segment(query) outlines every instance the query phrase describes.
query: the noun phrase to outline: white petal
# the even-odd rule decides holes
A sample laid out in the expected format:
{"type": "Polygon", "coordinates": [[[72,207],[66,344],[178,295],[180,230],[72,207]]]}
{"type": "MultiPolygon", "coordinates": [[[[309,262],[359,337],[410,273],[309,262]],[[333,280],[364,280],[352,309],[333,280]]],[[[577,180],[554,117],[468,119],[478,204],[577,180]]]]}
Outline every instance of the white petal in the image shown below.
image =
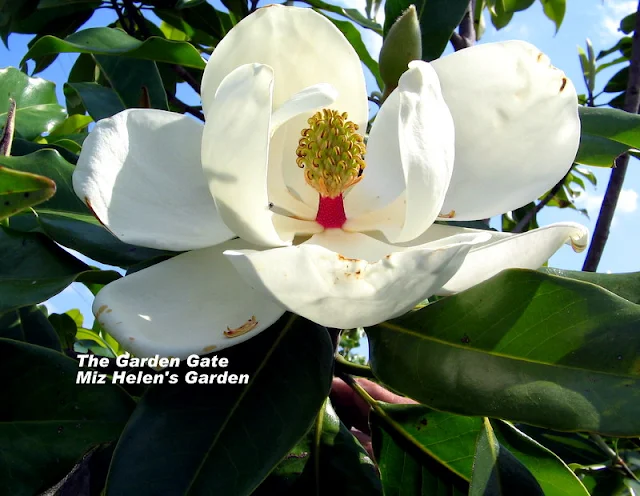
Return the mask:
{"type": "Polygon", "coordinates": [[[473,244],[485,238],[485,235],[467,234],[430,245],[399,249],[359,233],[352,234],[339,230],[327,230],[301,245],[263,251],[239,250],[225,252],[244,279],[254,288],[267,292],[288,309],[321,325],[339,328],[349,328],[373,325],[406,312],[440,288],[458,269],[473,244]]]}
{"type": "Polygon", "coordinates": [[[250,288],[240,277],[222,253],[224,249],[236,249],[249,246],[240,240],[233,240],[220,246],[198,250],[179,255],[169,260],[127,276],[108,285],[98,293],[93,306],[93,310],[101,326],[114,337],[129,351],[138,356],[151,356],[155,354],[184,358],[191,354],[205,354],[241,343],[269,327],[284,313],[284,309],[265,295],[250,288]],[[251,330],[234,338],[225,336],[225,331],[243,326],[251,330]]]}
{"type": "MultiPolygon", "coordinates": [[[[492,277],[501,271],[510,268],[538,269],[565,243],[570,243],[576,252],[580,252],[586,248],[588,239],[588,230],[578,223],[567,222],[553,224],[520,234],[514,234],[488,231],[492,236],[491,240],[473,247],[460,268],[438,293],[444,295],[460,292],[492,277]]],[[[477,232],[476,230],[445,226],[435,226],[436,236],[441,237],[477,232]]]]}
{"type": "Polygon", "coordinates": [[[203,126],[193,119],[179,114],[149,109],[130,109],[100,121],[86,139],[73,176],[73,186],[76,193],[93,211],[98,218],[112,233],[125,242],[147,247],[180,251],[212,246],[235,236],[224,224],[219,216],[203,175],[200,158],[200,146],[203,126]]]}
{"type": "Polygon", "coordinates": [[[560,180],[570,168],[578,148],[580,131],[575,87],[561,71],[550,66],[549,59],[533,46],[525,42],[512,41],[474,46],[434,61],[432,65],[438,74],[445,99],[454,118],[456,134],[456,153],[453,177],[443,207],[443,214],[454,212],[454,220],[483,219],[515,209],[541,196],[560,180]]]}
{"type": "Polygon", "coordinates": [[[363,180],[347,195],[345,205],[348,221],[344,229],[352,231],[379,230],[393,243],[410,241],[424,232],[439,215],[452,174],[454,155],[454,129],[452,117],[442,97],[437,76],[429,64],[419,61],[410,63],[410,69],[401,76],[398,87],[382,107],[375,121],[368,140],[367,163],[363,180]],[[365,206],[374,206],[391,193],[399,197],[386,207],[359,218],[353,215],[365,206]]]}
{"type": "Polygon", "coordinates": [[[322,83],[326,83],[334,87],[339,95],[333,107],[348,113],[353,121],[362,126],[366,125],[368,117],[368,105],[364,77],[359,57],[344,36],[330,20],[310,9],[272,5],[258,10],[244,19],[233,28],[216,47],[207,64],[202,81],[202,95],[204,111],[207,116],[215,93],[224,78],[237,67],[250,63],[268,64],[275,73],[273,101],[276,108],[307,87],[322,83]]]}
{"type": "Polygon", "coordinates": [[[273,224],[267,188],[267,169],[273,73],[269,67],[257,64],[240,66],[226,78],[219,87],[206,123],[202,143],[202,162],[204,173],[221,216],[227,225],[239,236],[249,242],[267,246],[281,246],[292,240],[280,237],[273,224]]]}

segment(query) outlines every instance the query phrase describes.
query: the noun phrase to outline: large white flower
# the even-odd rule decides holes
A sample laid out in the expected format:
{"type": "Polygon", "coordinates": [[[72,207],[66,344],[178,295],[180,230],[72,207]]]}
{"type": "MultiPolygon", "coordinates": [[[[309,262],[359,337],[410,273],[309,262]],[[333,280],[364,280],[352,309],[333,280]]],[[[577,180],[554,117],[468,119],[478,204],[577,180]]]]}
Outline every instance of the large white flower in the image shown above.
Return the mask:
{"type": "Polygon", "coordinates": [[[377,115],[365,148],[363,137],[369,115],[361,63],[350,44],[329,20],[309,9],[273,7],[258,10],[234,27],[217,47],[207,64],[201,88],[206,125],[181,115],[157,110],[131,109],[99,122],[85,143],[74,177],[74,189],[111,231],[126,243],[187,252],[106,286],[97,296],[93,310],[102,326],[137,355],[161,354],[182,357],[192,353],[204,353],[242,342],[274,323],[287,309],[328,327],[370,326],[403,313],[431,295],[461,291],[509,267],[538,268],[567,240],[580,249],[586,244],[586,229],[574,223],[555,224],[517,236],[434,224],[438,217],[456,220],[482,219],[520,207],[541,195],[562,178],[570,167],[580,141],[577,99],[573,84],[533,46],[520,42],[489,44],[464,50],[431,63],[413,62],[377,115]]]}

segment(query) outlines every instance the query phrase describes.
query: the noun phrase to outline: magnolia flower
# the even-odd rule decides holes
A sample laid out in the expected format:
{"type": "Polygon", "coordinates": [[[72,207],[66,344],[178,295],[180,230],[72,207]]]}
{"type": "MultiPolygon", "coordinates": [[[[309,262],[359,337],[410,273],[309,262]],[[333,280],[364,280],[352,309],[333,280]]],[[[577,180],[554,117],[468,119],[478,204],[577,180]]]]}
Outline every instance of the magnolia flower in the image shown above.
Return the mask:
{"type": "Polygon", "coordinates": [[[100,324],[129,350],[140,356],[201,354],[240,343],[272,325],[287,309],[327,327],[348,328],[373,325],[404,313],[429,296],[462,291],[509,267],[538,268],[567,240],[578,250],[586,244],[587,230],[574,223],[559,223],[518,235],[433,224],[438,218],[459,221],[485,218],[518,208],[543,194],[566,174],[576,153],[580,136],[576,92],[571,82],[534,47],[522,42],[486,44],[464,50],[431,63],[414,61],[378,113],[365,144],[369,106],[359,56],[332,22],[310,9],[277,6],[257,10],[233,28],[210,56],[201,84],[205,125],[180,114],[148,109],[131,109],[99,122],[85,142],[73,179],[74,189],[112,233],[128,244],[186,252],[109,284],[97,295],[93,309],[100,324]]]}

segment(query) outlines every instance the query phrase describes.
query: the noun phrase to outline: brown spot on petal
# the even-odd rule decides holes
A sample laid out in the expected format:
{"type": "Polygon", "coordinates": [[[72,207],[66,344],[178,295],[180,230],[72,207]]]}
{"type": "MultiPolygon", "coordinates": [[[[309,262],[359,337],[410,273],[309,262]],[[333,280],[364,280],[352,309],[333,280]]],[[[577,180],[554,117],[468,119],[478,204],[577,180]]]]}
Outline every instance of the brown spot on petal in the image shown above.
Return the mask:
{"type": "Polygon", "coordinates": [[[257,326],[259,322],[257,321],[255,316],[253,316],[248,320],[241,326],[237,328],[233,329],[228,326],[226,331],[224,331],[224,335],[228,338],[232,338],[237,337],[243,335],[252,330],[257,326]]]}
{"type": "Polygon", "coordinates": [[[103,305],[101,306],[100,306],[96,315],[96,318],[99,318],[102,313],[106,310],[108,309],[108,305],[103,305]]]}
{"type": "Polygon", "coordinates": [[[112,309],[108,308],[110,309],[107,309],[105,313],[109,313],[112,312],[112,309]]]}
{"type": "Polygon", "coordinates": [[[136,338],[132,337],[127,338],[132,342],[136,340],[134,339],[136,338]]]}
{"type": "Polygon", "coordinates": [[[213,351],[218,347],[215,345],[211,345],[203,348],[202,350],[204,353],[208,353],[213,351]]]}
{"type": "Polygon", "coordinates": [[[562,83],[560,88],[560,92],[562,92],[565,88],[567,84],[567,78],[565,77],[562,78],[562,83]]]}
{"type": "Polygon", "coordinates": [[[338,259],[342,261],[357,262],[361,261],[360,260],[346,257],[340,254],[337,254],[338,259]]]}

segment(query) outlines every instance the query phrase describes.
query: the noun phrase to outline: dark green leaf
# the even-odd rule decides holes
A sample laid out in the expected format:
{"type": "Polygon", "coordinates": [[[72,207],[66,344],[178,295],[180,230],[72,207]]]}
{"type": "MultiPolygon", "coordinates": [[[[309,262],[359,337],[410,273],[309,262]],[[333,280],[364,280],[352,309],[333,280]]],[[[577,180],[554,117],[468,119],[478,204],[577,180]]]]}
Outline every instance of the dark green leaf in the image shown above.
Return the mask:
{"type": "Polygon", "coordinates": [[[32,140],[43,133],[48,131],[66,118],[65,110],[58,104],[55,92],[55,83],[38,78],[32,78],[15,68],[11,67],[4,69],[0,69],[0,128],[4,127],[9,106],[9,96],[16,101],[16,117],[15,130],[19,135],[28,140],[32,140]]]}
{"type": "Polygon", "coordinates": [[[77,324],[68,314],[56,314],[54,313],[47,318],[59,337],[61,343],[64,349],[73,350],[74,347],[75,337],[77,330],[77,324]]]}
{"type": "Polygon", "coordinates": [[[42,144],[33,142],[18,138],[14,138],[11,155],[15,157],[28,155],[44,149],[54,150],[60,154],[62,158],[71,164],[77,163],[78,156],[70,152],[66,149],[57,145],[49,143],[42,144]]]}
{"type": "Polygon", "coordinates": [[[0,453],[0,477],[3,494],[14,496],[30,496],[41,493],[62,479],[87,450],[96,445],[117,439],[134,406],[133,400],[116,385],[76,385],[77,362],[57,352],[40,347],[0,338],[0,379],[3,385],[0,395],[0,438],[2,442],[0,453]]]}
{"type": "Polygon", "coordinates": [[[500,445],[494,433],[489,419],[485,418],[477,443],[472,479],[469,496],[496,496],[503,495],[507,496],[511,494],[544,496],[542,489],[531,473],[505,447],[500,445]]]}
{"type": "MultiPolygon", "coordinates": [[[[423,445],[417,435],[427,425],[423,416],[424,407],[417,405],[386,405],[379,403],[384,411],[384,416],[373,411],[370,416],[374,454],[377,460],[385,496],[461,496],[468,493],[468,482],[453,467],[467,464],[470,470],[473,452],[463,454],[460,460],[454,460],[455,454],[446,460],[436,458],[427,446],[423,445]],[[417,421],[415,427],[411,421],[417,421]]],[[[441,443],[446,456],[460,452],[461,442],[441,443]]],[[[455,423],[451,426],[435,427],[436,432],[454,432],[454,438],[465,435],[461,432],[457,432],[455,423]]],[[[459,417],[460,422],[473,423],[474,419],[459,417]]]]}
{"type": "Polygon", "coordinates": [[[640,335],[634,331],[640,318],[640,307],[594,285],[531,271],[513,269],[504,271],[491,279],[459,294],[443,299],[400,318],[369,328],[371,366],[377,377],[392,388],[437,409],[468,415],[483,415],[523,422],[559,430],[585,430],[611,435],[631,436],[640,433],[640,373],[636,358],[640,350],[640,335]]]}
{"type": "Polygon", "coordinates": [[[139,59],[144,59],[172,63],[204,70],[205,63],[195,47],[188,43],[167,40],[159,37],[153,37],[140,41],[117,29],[101,27],[97,28],[91,28],[74,33],[63,40],[52,36],[45,36],[32,46],[23,59],[23,63],[27,60],[32,59],[36,61],[35,73],[39,71],[38,61],[48,55],[58,53],[88,53],[100,55],[121,55],[139,59]]]}
{"type": "MultiPolygon", "coordinates": [[[[326,329],[286,313],[274,326],[248,341],[216,355],[229,357],[229,366],[224,371],[249,375],[250,381],[246,386],[188,385],[182,381],[175,385],[151,386],[141,400],[116,449],[108,478],[107,490],[109,494],[135,494],[141,496],[155,494],[225,494],[241,496],[250,494],[309,429],[329,391],[333,364],[333,349],[326,329]]],[[[224,372],[210,368],[199,370],[208,374],[224,372]]]]}
{"type": "Polygon", "coordinates": [[[620,70],[613,76],[611,78],[604,87],[603,91],[607,93],[616,93],[620,92],[625,91],[627,87],[627,83],[629,75],[629,67],[627,66],[620,70]]]}
{"type": "Polygon", "coordinates": [[[635,28],[636,14],[635,12],[626,16],[621,20],[620,25],[620,29],[623,33],[628,34],[632,34],[635,28]]]}
{"type": "Polygon", "coordinates": [[[630,113],[615,109],[605,108],[580,107],[579,110],[582,128],[582,134],[603,137],[628,146],[634,148],[640,148],[640,115],[630,113]]]}
{"type": "Polygon", "coordinates": [[[0,251],[3,255],[0,259],[0,314],[20,307],[39,303],[48,299],[61,291],[74,281],[93,280],[97,277],[104,278],[104,282],[120,277],[117,273],[94,270],[74,257],[43,235],[36,233],[22,233],[1,226],[0,231],[0,251]]]}
{"type": "Polygon", "coordinates": [[[431,61],[441,56],[453,32],[459,24],[469,4],[468,0],[419,0],[415,2],[408,0],[388,0],[385,4],[385,16],[384,31],[385,37],[395,20],[412,4],[415,4],[418,14],[422,36],[422,56],[424,61],[431,61]]]}
{"type": "Polygon", "coordinates": [[[38,306],[29,306],[8,312],[0,316],[0,337],[17,340],[52,349],[56,351],[61,351],[61,344],[58,338],[56,331],[49,322],[44,312],[38,306]]]}
{"type": "Polygon", "coordinates": [[[556,27],[556,32],[558,31],[563,20],[566,10],[566,0],[539,0],[542,4],[544,13],[546,17],[555,23],[556,27]]]}
{"type": "Polygon", "coordinates": [[[512,19],[513,15],[513,11],[507,11],[501,6],[501,2],[497,1],[495,6],[490,12],[491,19],[492,23],[496,30],[500,30],[508,25],[512,19]]]}
{"type": "Polygon", "coordinates": [[[640,304],[640,272],[631,273],[609,274],[598,273],[566,270],[553,268],[543,267],[539,271],[553,275],[578,280],[595,284],[608,290],[634,303],[640,304]]]}
{"type": "Polygon", "coordinates": [[[613,167],[615,159],[620,155],[628,151],[630,147],[615,141],[600,136],[583,133],[581,136],[579,149],[575,160],[577,163],[594,166],[603,167],[613,167]]]}
{"type": "Polygon", "coordinates": [[[127,57],[121,57],[94,55],[95,60],[103,74],[126,108],[144,107],[147,100],[151,108],[167,110],[168,106],[167,99],[162,80],[155,62],[148,60],[139,60],[127,57]]]}
{"type": "MultiPolygon", "coordinates": [[[[385,419],[379,420],[387,431],[398,435],[443,467],[467,481],[471,481],[476,441],[482,428],[482,419],[477,417],[466,417],[435,411],[421,405],[388,405],[380,403],[385,419]]],[[[583,487],[573,473],[557,456],[510,425],[500,421],[494,421],[494,431],[500,444],[506,448],[522,463],[527,466],[545,492],[545,496],[588,496],[583,487]]]]}
{"type": "Polygon", "coordinates": [[[601,51],[597,57],[597,61],[617,51],[620,51],[620,53],[628,58],[630,54],[632,43],[632,38],[628,36],[622,38],[612,47],[606,50],[601,51]]]}
{"type": "Polygon", "coordinates": [[[84,108],[96,122],[104,118],[110,117],[126,108],[114,90],[96,83],[86,82],[87,83],[80,82],[78,83],[65,83],[64,88],[65,96],[69,105],[75,108],[84,108]]]}
{"type": "Polygon", "coordinates": [[[47,201],[39,205],[37,209],[46,209],[88,213],[88,209],[74,193],[72,185],[72,174],[75,167],[63,159],[57,151],[50,149],[44,149],[28,155],[16,157],[0,157],[0,165],[14,170],[36,174],[47,177],[55,182],[56,188],[56,194],[47,201]]]}
{"type": "Polygon", "coordinates": [[[20,211],[45,201],[55,193],[55,183],[50,179],[45,177],[0,166],[0,220],[15,214],[20,211]]]}

